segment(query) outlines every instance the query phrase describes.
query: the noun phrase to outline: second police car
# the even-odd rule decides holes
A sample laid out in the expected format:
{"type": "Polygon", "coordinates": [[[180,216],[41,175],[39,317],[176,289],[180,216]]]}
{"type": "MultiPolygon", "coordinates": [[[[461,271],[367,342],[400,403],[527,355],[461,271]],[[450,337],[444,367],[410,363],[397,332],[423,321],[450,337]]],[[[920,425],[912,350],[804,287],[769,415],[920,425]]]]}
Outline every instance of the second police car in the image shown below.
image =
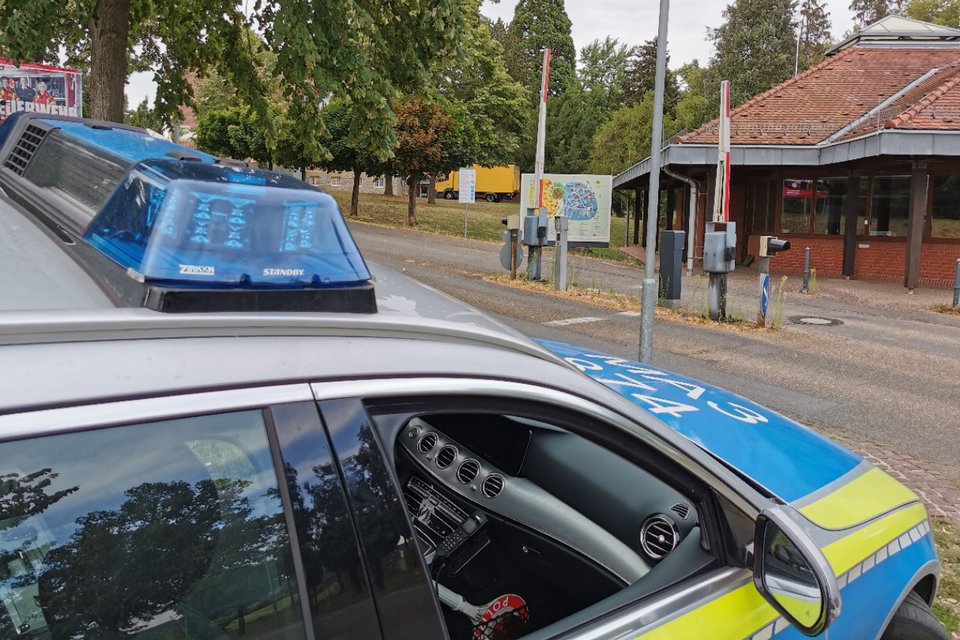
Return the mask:
{"type": "Polygon", "coordinates": [[[395,273],[365,264],[332,198],[288,176],[254,170],[162,141],[120,124],[22,114],[0,128],[0,639],[33,638],[753,638],[943,639],[947,634],[930,611],[941,571],[927,514],[915,495],[860,456],[744,398],[656,368],[555,342],[534,342],[478,312],[395,273]]]}

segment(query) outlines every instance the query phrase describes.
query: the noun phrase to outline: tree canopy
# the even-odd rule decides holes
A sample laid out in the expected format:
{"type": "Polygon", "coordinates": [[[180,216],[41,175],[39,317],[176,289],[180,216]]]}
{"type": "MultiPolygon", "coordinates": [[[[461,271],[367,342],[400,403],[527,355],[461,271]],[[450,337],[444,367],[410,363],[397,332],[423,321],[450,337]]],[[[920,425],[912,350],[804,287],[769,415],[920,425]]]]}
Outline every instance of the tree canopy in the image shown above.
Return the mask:
{"type": "Polygon", "coordinates": [[[714,44],[716,50],[711,62],[719,78],[731,80],[731,104],[736,106],[791,77],[794,71],[796,36],[791,23],[793,12],[793,0],[736,0],[723,11],[725,21],[719,28],[709,30],[709,38],[714,44]]]}
{"type": "Polygon", "coordinates": [[[519,0],[513,18],[508,27],[506,38],[506,64],[510,75],[535,96],[539,96],[542,69],[543,49],[551,49],[549,96],[559,96],[576,77],[576,51],[571,34],[571,22],[565,11],[564,0],[519,0]]]}

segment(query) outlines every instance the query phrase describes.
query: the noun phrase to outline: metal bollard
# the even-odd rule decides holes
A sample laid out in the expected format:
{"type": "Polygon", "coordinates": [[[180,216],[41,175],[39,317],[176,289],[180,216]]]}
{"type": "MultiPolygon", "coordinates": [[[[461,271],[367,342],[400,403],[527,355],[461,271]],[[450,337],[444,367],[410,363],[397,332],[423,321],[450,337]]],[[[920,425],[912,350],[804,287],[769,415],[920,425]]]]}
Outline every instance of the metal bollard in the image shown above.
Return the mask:
{"type": "Polygon", "coordinates": [[[958,259],[956,266],[955,281],[953,299],[953,308],[957,308],[960,303],[960,259],[958,259]]]}
{"type": "Polygon", "coordinates": [[[806,247],[805,254],[804,279],[802,288],[800,293],[809,293],[810,264],[810,247],[806,247]]]}

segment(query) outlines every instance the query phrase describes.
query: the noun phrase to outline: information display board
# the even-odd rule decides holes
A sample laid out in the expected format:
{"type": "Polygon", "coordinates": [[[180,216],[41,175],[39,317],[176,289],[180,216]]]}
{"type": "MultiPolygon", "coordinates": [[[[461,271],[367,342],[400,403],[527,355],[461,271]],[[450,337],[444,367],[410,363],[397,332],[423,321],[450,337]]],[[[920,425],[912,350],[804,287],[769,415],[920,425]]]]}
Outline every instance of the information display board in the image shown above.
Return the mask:
{"type": "Polygon", "coordinates": [[[459,173],[459,203],[470,204],[475,203],[477,176],[477,173],[475,169],[460,168],[459,173]]]}
{"type": "MultiPolygon", "coordinates": [[[[612,190],[612,175],[599,175],[543,174],[543,207],[547,210],[550,220],[556,215],[565,215],[569,220],[568,242],[574,244],[605,247],[609,245],[610,237],[612,190]]],[[[527,208],[536,207],[536,186],[533,174],[523,174],[521,182],[520,211],[521,216],[526,215],[527,208]]],[[[552,222],[548,228],[553,229],[552,222]]]]}
{"type": "Polygon", "coordinates": [[[82,80],[80,71],[43,65],[24,63],[19,66],[10,61],[0,59],[0,123],[13,112],[24,111],[78,117],[82,115],[82,80]]]}

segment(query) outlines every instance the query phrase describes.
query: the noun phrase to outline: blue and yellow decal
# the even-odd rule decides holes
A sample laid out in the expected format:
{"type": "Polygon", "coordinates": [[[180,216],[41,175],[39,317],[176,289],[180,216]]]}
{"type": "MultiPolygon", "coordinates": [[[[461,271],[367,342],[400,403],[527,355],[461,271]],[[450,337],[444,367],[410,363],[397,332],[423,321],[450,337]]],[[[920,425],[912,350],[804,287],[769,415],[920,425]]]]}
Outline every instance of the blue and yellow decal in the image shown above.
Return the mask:
{"type": "Polygon", "coordinates": [[[800,500],[839,480],[859,466],[863,459],[826,438],[778,414],[737,395],[683,376],[642,364],[558,342],[539,340],[542,345],[585,373],[653,414],[673,429],[742,472],[788,503],[800,500]]]}

